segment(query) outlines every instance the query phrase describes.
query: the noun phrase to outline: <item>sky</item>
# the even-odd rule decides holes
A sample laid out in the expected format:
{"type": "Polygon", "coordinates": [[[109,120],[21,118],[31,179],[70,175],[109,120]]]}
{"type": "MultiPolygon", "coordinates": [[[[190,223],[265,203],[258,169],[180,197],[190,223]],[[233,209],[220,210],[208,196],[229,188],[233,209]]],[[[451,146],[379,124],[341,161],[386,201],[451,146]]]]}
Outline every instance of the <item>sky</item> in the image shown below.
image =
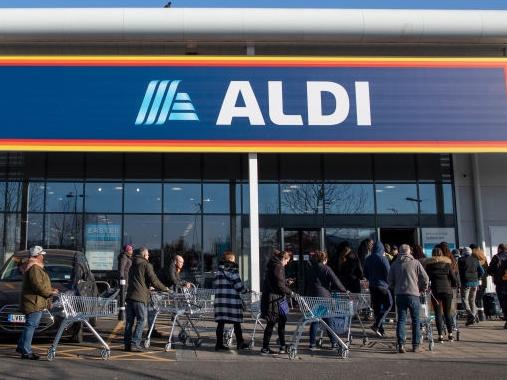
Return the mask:
{"type": "MultiPolygon", "coordinates": [[[[195,0],[172,0],[172,7],[247,7],[270,8],[278,7],[287,8],[387,8],[395,9],[399,8],[422,9],[507,9],[507,0],[310,0],[195,0]]],[[[170,0],[0,0],[0,7],[116,7],[161,7],[170,0]]]]}

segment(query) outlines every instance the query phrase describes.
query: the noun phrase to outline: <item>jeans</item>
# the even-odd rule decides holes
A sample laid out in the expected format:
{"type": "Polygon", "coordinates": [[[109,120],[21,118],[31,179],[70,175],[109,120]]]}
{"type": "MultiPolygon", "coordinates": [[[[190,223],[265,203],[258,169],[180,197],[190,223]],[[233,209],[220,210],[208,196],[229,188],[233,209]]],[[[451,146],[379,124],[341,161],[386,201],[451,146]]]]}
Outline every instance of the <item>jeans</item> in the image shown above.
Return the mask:
{"type": "Polygon", "coordinates": [[[32,348],[31,346],[34,333],[38,326],[40,322],[42,315],[42,310],[37,312],[33,312],[29,314],[25,315],[25,323],[23,331],[21,336],[18,342],[18,347],[23,355],[28,355],[32,354],[32,348]]]}
{"type": "Polygon", "coordinates": [[[396,295],[397,317],[397,337],[398,345],[403,345],[405,342],[405,326],[407,318],[407,308],[410,313],[412,333],[412,344],[414,347],[419,345],[421,337],[419,316],[420,310],[420,300],[419,296],[405,295],[396,295]]]}
{"type": "Polygon", "coordinates": [[[133,342],[137,347],[141,346],[143,331],[146,323],[147,317],[147,305],[141,302],[127,300],[126,313],[126,320],[124,338],[124,343],[126,347],[130,347],[133,342]],[[132,335],[133,328],[135,319],[136,321],[136,325],[134,335],[132,335]]]}
{"type": "Polygon", "coordinates": [[[269,344],[273,331],[275,324],[278,323],[278,334],[280,346],[285,346],[285,327],[287,320],[286,316],[280,316],[277,322],[267,322],[266,327],[264,332],[263,343],[263,348],[269,348],[269,344]]]}
{"type": "MultiPolygon", "coordinates": [[[[216,336],[217,341],[216,343],[216,347],[223,347],[224,345],[224,341],[223,343],[224,337],[225,321],[218,321],[217,323],[216,336]]],[[[234,333],[236,337],[236,343],[238,348],[244,343],[244,339],[243,338],[241,325],[238,321],[233,323],[234,329],[234,333]]]]}
{"type": "Polygon", "coordinates": [[[392,299],[390,290],[386,288],[378,287],[370,287],[370,290],[372,306],[375,317],[374,327],[378,328],[383,333],[383,324],[387,315],[391,309],[392,305],[392,299]]]}
{"type": "Polygon", "coordinates": [[[453,330],[453,318],[450,311],[451,309],[453,294],[451,293],[435,293],[431,298],[432,303],[435,314],[435,319],[437,331],[439,336],[443,335],[442,316],[443,311],[443,318],[449,334],[452,334],[453,330]]]}
{"type": "Polygon", "coordinates": [[[468,320],[470,321],[475,319],[477,311],[475,300],[476,298],[477,287],[463,287],[462,290],[462,300],[467,313],[468,320]]]}
{"type": "MultiPolygon", "coordinates": [[[[319,326],[319,322],[312,322],[310,328],[310,336],[309,340],[311,346],[315,345],[317,332],[319,326]]],[[[334,318],[323,318],[323,321],[334,331],[336,331],[336,319],[334,318]]],[[[338,343],[335,337],[328,331],[327,330],[327,334],[332,344],[338,343]]]]}

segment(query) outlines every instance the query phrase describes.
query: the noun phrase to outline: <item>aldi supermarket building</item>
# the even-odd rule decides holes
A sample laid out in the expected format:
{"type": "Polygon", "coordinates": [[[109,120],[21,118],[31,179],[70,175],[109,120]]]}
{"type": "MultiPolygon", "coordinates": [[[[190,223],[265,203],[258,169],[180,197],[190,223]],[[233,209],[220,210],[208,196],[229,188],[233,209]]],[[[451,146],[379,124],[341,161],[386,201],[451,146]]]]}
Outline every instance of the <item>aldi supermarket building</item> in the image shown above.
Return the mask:
{"type": "Polygon", "coordinates": [[[489,256],[496,253],[496,245],[507,239],[507,58],[507,11],[484,11],[259,9],[6,9],[0,10],[0,254],[2,262],[15,251],[36,245],[85,251],[91,268],[106,278],[116,267],[116,258],[125,243],[149,247],[155,268],[166,267],[174,255],[181,254],[186,259],[185,276],[206,286],[223,251],[236,251],[243,278],[259,290],[264,266],[273,249],[293,249],[296,275],[312,249],[326,249],[333,255],[341,242],[347,241],[355,247],[366,237],[392,244],[421,244],[429,255],[434,244],[445,240],[452,246],[481,244],[489,256]]]}

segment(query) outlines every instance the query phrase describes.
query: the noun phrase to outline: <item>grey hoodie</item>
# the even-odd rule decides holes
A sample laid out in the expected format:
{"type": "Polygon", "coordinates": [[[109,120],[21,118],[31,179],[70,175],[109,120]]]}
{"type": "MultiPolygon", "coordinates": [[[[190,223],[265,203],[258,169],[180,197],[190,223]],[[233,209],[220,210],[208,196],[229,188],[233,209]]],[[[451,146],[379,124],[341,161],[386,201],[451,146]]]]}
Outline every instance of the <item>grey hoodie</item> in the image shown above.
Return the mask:
{"type": "Polygon", "coordinates": [[[412,255],[400,253],[397,259],[391,267],[388,278],[389,286],[394,289],[396,295],[404,295],[419,296],[421,291],[426,290],[429,283],[429,279],[420,261],[414,259],[412,255]]]}

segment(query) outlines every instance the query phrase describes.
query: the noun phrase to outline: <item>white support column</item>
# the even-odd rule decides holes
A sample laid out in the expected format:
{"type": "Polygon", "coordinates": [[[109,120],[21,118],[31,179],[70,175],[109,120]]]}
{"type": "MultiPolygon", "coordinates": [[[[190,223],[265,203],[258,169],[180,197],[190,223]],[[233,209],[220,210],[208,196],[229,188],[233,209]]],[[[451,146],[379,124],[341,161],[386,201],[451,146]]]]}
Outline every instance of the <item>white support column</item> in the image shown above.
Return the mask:
{"type": "Polygon", "coordinates": [[[477,242],[484,252],[486,252],[486,245],[484,229],[484,220],[482,203],[481,188],[479,168],[479,159],[477,154],[471,154],[472,164],[473,184],[474,194],[475,218],[477,242]]]}
{"type": "Polygon", "coordinates": [[[259,218],[258,195],[258,162],[256,153],[249,153],[248,159],[249,163],[249,193],[250,213],[249,217],[250,225],[250,269],[251,289],[254,291],[260,291],[260,263],[259,240],[259,218]]]}

